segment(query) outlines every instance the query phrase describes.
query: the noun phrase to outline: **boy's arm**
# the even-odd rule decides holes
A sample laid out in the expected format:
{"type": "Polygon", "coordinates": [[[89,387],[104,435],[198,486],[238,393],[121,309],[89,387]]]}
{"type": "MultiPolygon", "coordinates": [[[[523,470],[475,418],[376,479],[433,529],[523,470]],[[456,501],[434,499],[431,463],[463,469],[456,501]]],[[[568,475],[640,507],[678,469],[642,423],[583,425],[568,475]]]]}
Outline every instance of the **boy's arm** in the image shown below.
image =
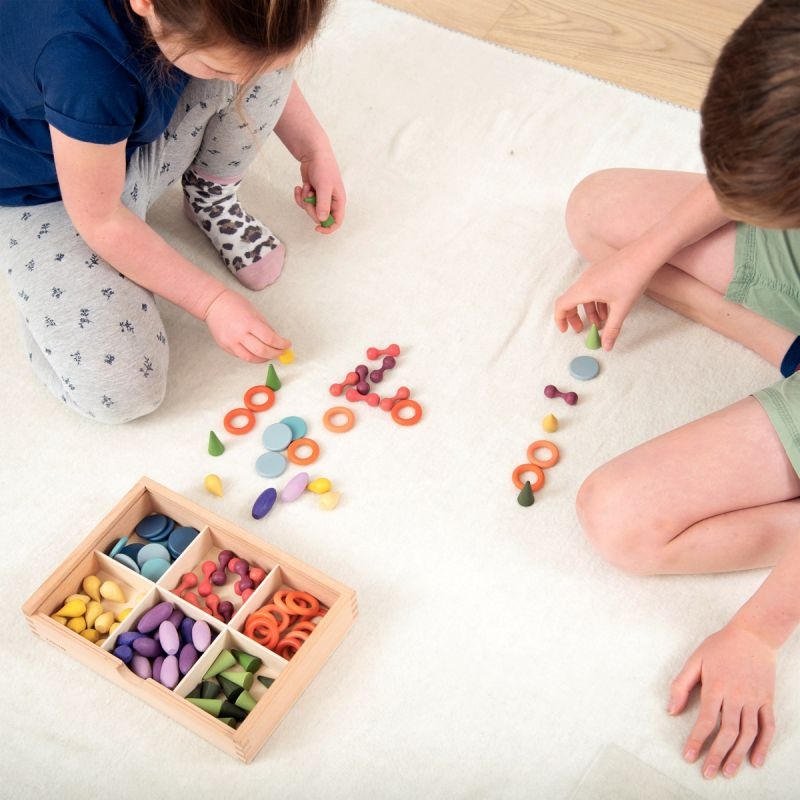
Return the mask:
{"type": "Polygon", "coordinates": [[[730,221],[721,208],[707,180],[703,180],[681,202],[637,239],[613,254],[591,264],[574,284],[556,301],[554,318],[558,327],[563,333],[570,325],[576,332],[584,329],[578,306],[584,306],[590,321],[600,323],[595,309],[599,305],[606,307],[607,312],[602,340],[604,350],[611,350],[619,334],[624,320],[633,304],[644,291],[655,273],[677,253],[730,221]]]}
{"type": "Polygon", "coordinates": [[[223,349],[247,361],[264,361],[276,355],[289,344],[275,333],[246,299],[192,263],[170,246],[148,225],[121,203],[125,177],[125,143],[99,145],[74,140],[51,127],[53,150],[62,198],[68,215],[86,244],[114,268],[138,284],[177,305],[207,324],[214,338],[223,349]]]}
{"type": "Polygon", "coordinates": [[[669,712],[676,715],[682,711],[694,686],[701,684],[700,708],[697,720],[687,740],[683,756],[692,763],[696,760],[705,742],[719,724],[719,729],[704,760],[703,775],[711,778],[722,768],[725,775],[733,776],[749,750],[753,766],[762,766],[774,732],[773,699],[777,651],[800,624],[800,536],[778,562],[762,585],[722,630],[705,640],[690,658],[671,686],[669,712]]]}
{"type": "Polygon", "coordinates": [[[346,195],[339,168],[327,135],[306,100],[296,82],[293,81],[285,107],[274,129],[277,136],[295,158],[300,162],[302,187],[294,187],[295,202],[317,223],[317,232],[330,233],[338,229],[344,220],[346,201],[346,195]],[[326,220],[331,213],[336,223],[323,229],[319,223],[326,220]],[[316,205],[311,205],[303,200],[311,194],[316,195],[316,205]]]}

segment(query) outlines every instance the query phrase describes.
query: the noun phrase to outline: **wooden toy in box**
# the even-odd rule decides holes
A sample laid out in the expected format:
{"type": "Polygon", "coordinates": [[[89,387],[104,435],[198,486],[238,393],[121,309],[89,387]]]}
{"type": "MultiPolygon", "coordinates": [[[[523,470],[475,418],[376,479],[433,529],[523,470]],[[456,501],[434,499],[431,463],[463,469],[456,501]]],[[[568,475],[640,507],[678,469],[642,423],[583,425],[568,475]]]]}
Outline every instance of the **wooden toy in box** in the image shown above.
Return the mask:
{"type": "Polygon", "coordinates": [[[26,602],[22,610],[35,633],[236,758],[249,763],[342,639],[358,614],[355,591],[244,531],[194,503],[147,478],[142,478],[81,544],[26,602]],[[137,625],[150,610],[168,601],[189,625],[211,629],[212,640],[184,672],[177,673],[173,689],[150,677],[142,677],[113,653],[121,652],[119,643],[139,636],[137,625]],[[110,548],[123,537],[136,540],[135,529],[142,519],[159,514],[200,531],[155,581],[109,556],[110,548]],[[237,595],[229,588],[221,590],[234,608],[228,621],[175,593],[186,573],[193,572],[203,581],[202,564],[217,560],[225,550],[263,570],[263,579],[248,593],[237,595]],[[254,614],[272,602],[276,592],[316,598],[324,612],[291,647],[277,648],[265,630],[262,637],[253,635],[254,614]],[[84,593],[83,581],[88,575],[121,588],[125,603],[113,599],[100,605],[119,621],[105,636],[87,637],[83,620],[71,627],[54,617],[71,595],[84,593]],[[248,712],[231,719],[224,710],[218,717],[191,701],[214,664],[232,652],[256,674],[248,677],[237,663],[229,677],[241,685],[246,677],[248,712]],[[118,612],[123,606],[131,610],[124,616],[118,612]]]}

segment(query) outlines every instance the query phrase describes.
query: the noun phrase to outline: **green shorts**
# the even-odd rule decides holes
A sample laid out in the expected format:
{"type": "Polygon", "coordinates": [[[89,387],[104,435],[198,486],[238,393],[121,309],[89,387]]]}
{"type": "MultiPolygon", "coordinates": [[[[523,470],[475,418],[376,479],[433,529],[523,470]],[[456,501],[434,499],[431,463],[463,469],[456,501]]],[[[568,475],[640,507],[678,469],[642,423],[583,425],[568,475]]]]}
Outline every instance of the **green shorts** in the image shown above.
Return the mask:
{"type": "MultiPolygon", "coordinates": [[[[770,230],[739,223],[737,226],[733,277],[726,293],[726,298],[752,310],[800,336],[800,230],[770,230]]],[[[796,473],[800,476],[800,371],[766,388],[754,393],[754,397],[762,404],[776,430],[796,473]]]]}

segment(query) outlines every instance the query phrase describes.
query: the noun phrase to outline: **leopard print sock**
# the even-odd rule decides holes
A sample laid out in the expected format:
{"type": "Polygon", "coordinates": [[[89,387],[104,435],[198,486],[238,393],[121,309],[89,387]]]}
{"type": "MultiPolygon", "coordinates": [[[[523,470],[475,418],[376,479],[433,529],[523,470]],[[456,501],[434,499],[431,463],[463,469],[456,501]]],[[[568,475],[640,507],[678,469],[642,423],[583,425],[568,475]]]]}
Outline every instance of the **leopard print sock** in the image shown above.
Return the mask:
{"type": "Polygon", "coordinates": [[[238,202],[237,193],[241,180],[228,180],[216,181],[200,174],[194,169],[189,169],[183,174],[184,210],[188,218],[203,230],[217,249],[224,263],[232,274],[246,287],[255,290],[260,290],[277,280],[282,270],[286,248],[266,226],[248,214],[238,202]]]}

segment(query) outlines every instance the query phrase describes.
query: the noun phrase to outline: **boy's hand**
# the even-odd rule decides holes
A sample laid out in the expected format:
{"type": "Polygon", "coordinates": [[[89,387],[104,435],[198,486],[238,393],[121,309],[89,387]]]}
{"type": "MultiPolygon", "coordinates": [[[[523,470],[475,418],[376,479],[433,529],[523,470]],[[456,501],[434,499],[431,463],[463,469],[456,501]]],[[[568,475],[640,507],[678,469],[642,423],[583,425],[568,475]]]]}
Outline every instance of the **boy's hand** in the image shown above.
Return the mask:
{"type": "Polygon", "coordinates": [[[301,161],[301,172],[302,186],[295,187],[294,192],[295,201],[317,224],[316,231],[327,234],[334,232],[342,225],[345,216],[346,194],[337,162],[331,150],[326,148],[316,152],[308,158],[301,161]],[[328,220],[329,216],[333,216],[333,223],[326,225],[321,224],[328,220]],[[313,203],[308,200],[315,198],[313,203]]]}
{"type": "Polygon", "coordinates": [[[578,280],[561,296],[556,300],[554,318],[557,326],[562,333],[570,326],[577,332],[582,331],[584,326],[579,310],[582,305],[589,324],[594,324],[603,329],[602,344],[604,350],[610,351],[619,335],[624,321],[632,306],[644,291],[650,279],[660,264],[651,269],[642,269],[642,262],[636,256],[623,249],[589,265],[578,280]]]}
{"type": "Polygon", "coordinates": [[[260,363],[276,357],[284,350],[291,346],[291,342],[280,337],[266,322],[257,310],[246,298],[231,290],[226,289],[213,300],[206,312],[204,319],[214,339],[220,347],[230,354],[249,362],[260,363]]]}
{"type": "Polygon", "coordinates": [[[752,766],[762,766],[775,731],[773,708],[776,650],[754,634],[733,622],[706,639],[692,655],[671,685],[668,712],[677,715],[685,708],[690,693],[695,685],[701,684],[700,705],[698,717],[684,747],[684,758],[691,763],[696,761],[705,742],[713,737],[702,767],[703,777],[714,778],[721,768],[726,777],[733,777],[749,751],[752,766]]]}

